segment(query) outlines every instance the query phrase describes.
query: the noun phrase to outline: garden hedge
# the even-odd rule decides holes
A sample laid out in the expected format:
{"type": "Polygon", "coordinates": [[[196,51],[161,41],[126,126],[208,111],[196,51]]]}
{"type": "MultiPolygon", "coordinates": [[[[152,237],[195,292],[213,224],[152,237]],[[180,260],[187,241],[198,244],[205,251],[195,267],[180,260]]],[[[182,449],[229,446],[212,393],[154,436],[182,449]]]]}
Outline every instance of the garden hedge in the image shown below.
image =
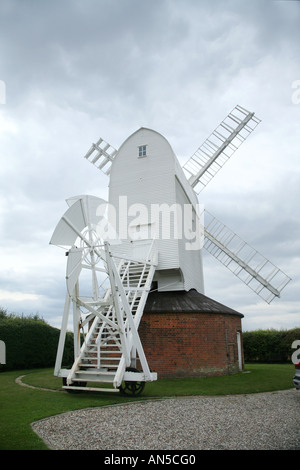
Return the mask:
{"type": "Polygon", "coordinates": [[[296,328],[289,330],[282,330],[280,331],[271,329],[267,330],[261,330],[246,332],[243,333],[244,358],[245,362],[273,363],[280,362],[284,363],[291,362],[291,356],[295,350],[291,346],[294,340],[300,340],[300,328],[296,328]]]}
{"type": "MultiPolygon", "coordinates": [[[[50,367],[54,366],[59,337],[60,330],[56,328],[52,327],[43,320],[30,317],[20,317],[0,315],[0,340],[4,341],[6,348],[6,364],[0,364],[0,370],[11,370],[50,367]]],[[[73,333],[67,333],[63,362],[64,364],[73,364],[73,333]]]]}

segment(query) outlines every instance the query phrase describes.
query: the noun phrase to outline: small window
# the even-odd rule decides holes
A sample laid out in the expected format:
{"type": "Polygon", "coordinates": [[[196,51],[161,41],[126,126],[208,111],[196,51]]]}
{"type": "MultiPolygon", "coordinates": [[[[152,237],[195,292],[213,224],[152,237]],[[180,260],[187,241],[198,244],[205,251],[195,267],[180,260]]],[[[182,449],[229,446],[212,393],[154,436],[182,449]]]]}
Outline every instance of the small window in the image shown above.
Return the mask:
{"type": "Polygon", "coordinates": [[[138,147],[139,155],[137,156],[141,157],[145,157],[146,155],[146,145],[142,145],[144,146],[140,146],[138,147]]]}

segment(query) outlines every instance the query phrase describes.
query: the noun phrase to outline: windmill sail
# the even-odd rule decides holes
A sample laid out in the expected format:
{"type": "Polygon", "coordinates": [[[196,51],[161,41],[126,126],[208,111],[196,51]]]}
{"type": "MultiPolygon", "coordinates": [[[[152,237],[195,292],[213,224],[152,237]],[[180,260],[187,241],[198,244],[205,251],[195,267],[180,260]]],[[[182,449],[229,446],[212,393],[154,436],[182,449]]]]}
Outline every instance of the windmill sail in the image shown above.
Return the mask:
{"type": "Polygon", "coordinates": [[[202,190],[228,160],[259,123],[261,121],[252,113],[237,105],[205,141],[183,167],[188,180],[191,185],[198,195],[202,190]]]}
{"type": "Polygon", "coordinates": [[[87,159],[99,169],[102,170],[105,174],[109,175],[112,162],[117,152],[117,150],[101,138],[94,144],[93,144],[85,156],[86,160],[87,159]]]}
{"type": "Polygon", "coordinates": [[[286,274],[268,260],[256,250],[244,241],[227,227],[213,216],[209,212],[205,211],[205,236],[204,247],[210,253],[269,304],[275,297],[280,297],[280,293],[290,280],[286,274]]]}

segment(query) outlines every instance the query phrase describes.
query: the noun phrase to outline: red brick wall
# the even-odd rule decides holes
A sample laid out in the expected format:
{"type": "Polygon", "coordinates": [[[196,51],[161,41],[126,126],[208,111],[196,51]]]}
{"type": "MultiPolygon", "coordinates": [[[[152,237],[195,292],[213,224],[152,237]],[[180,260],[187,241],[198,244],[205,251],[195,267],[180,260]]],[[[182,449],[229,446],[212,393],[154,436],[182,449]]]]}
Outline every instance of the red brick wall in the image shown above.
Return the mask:
{"type": "Polygon", "coordinates": [[[159,378],[190,376],[200,376],[223,375],[238,371],[237,331],[241,331],[241,317],[234,315],[198,313],[144,313],[139,328],[139,333],[150,369],[158,373],[159,378]]]}

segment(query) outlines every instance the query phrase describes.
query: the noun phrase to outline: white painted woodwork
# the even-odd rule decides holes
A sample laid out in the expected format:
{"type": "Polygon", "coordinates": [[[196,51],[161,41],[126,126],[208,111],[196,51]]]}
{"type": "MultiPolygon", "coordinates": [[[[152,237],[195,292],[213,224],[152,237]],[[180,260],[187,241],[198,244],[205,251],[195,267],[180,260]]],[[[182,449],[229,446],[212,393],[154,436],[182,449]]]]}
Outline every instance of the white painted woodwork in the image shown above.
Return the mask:
{"type": "MultiPolygon", "coordinates": [[[[184,211],[184,203],[195,207],[198,203],[197,197],[187,181],[175,155],[168,141],[159,133],[151,129],[141,128],[126,139],[117,152],[111,165],[109,187],[109,202],[117,211],[117,220],[119,220],[119,211],[126,214],[126,206],[119,207],[120,197],[126,197],[127,209],[132,208],[132,215],[127,222],[134,224],[134,218],[142,228],[140,234],[142,238],[149,236],[152,227],[157,236],[158,264],[155,276],[159,290],[187,290],[194,288],[203,294],[204,288],[201,250],[186,251],[185,246],[187,241],[183,234],[182,238],[176,236],[172,207],[178,203],[182,208],[182,215],[184,211]],[[168,232],[162,233],[161,228],[152,225],[158,222],[157,217],[151,218],[153,205],[157,207],[158,212],[163,203],[170,209],[170,239],[164,239],[168,232]],[[147,210],[148,218],[142,218],[135,210],[136,205],[143,205],[147,210]],[[146,156],[139,157],[139,147],[146,145],[146,156]]],[[[130,237],[125,238],[121,237],[123,245],[115,248],[113,252],[130,250],[130,237]]],[[[119,234],[119,225],[117,229],[119,234]]]]}

